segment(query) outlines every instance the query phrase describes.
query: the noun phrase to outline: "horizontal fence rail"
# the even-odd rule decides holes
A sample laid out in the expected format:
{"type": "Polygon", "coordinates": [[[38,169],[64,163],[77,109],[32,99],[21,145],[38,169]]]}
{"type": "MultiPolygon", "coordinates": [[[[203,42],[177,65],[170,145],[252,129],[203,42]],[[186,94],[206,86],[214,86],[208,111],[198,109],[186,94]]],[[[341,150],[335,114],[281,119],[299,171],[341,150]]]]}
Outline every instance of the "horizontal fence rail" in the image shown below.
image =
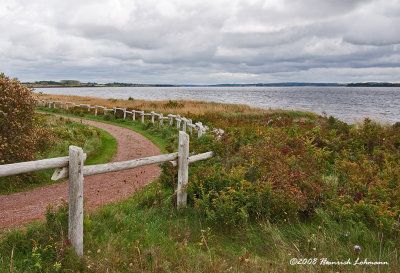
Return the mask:
{"type": "MultiPolygon", "coordinates": [[[[22,174],[31,172],[35,171],[46,170],[50,169],[67,167],[69,164],[69,158],[67,155],[66,157],[62,157],[47,159],[33,161],[17,163],[10,164],[4,165],[0,165],[0,177],[22,174]]],[[[86,154],[83,155],[84,159],[82,160],[86,160],[86,154]]]]}
{"type": "Polygon", "coordinates": [[[153,164],[167,162],[171,165],[178,168],[177,206],[186,206],[187,202],[187,194],[185,191],[185,186],[188,182],[188,178],[189,164],[202,160],[208,159],[214,156],[213,151],[200,154],[189,156],[189,135],[180,130],[179,137],[178,153],[173,153],[153,156],[126,161],[103,164],[84,166],[86,156],[81,148],[74,146],[69,146],[69,156],[18,163],[2,165],[0,165],[0,177],[28,173],[34,171],[52,169],[57,168],[52,177],[52,181],[63,178],[69,178],[69,198],[68,231],[68,237],[74,250],[79,256],[83,256],[83,190],[84,176],[120,171],[153,164]]]}
{"type": "Polygon", "coordinates": [[[192,134],[194,128],[197,132],[197,136],[200,137],[210,129],[206,126],[205,126],[200,122],[193,123],[192,119],[188,119],[179,115],[167,114],[169,115],[165,116],[161,113],[157,113],[153,111],[149,113],[145,113],[144,111],[136,110],[128,110],[125,108],[114,107],[111,109],[107,109],[106,107],[97,105],[92,106],[88,104],[77,104],[73,102],[50,101],[46,100],[41,100],[37,99],[35,103],[39,106],[54,108],[58,105],[61,109],[63,108],[68,111],[71,108],[78,107],[86,109],[90,112],[94,108],[94,116],[98,116],[100,108],[103,112],[103,116],[110,112],[116,115],[118,110],[123,113],[123,119],[126,119],[128,114],[132,115],[132,120],[136,120],[136,114],[140,116],[141,122],[144,123],[146,116],[150,117],[152,123],[155,123],[156,116],[160,124],[163,124],[163,120],[169,120],[169,124],[172,126],[176,121],[176,126],[178,130],[186,132],[188,128],[190,134],[192,134]]]}

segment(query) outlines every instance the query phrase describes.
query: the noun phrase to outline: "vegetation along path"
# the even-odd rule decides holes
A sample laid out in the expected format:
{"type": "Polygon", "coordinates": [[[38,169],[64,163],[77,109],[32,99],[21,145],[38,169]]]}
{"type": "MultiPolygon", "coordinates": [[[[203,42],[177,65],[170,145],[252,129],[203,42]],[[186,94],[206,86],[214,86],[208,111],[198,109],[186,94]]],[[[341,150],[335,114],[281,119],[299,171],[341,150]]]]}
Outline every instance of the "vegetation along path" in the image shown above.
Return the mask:
{"type": "MultiPolygon", "coordinates": [[[[107,203],[114,202],[124,199],[132,195],[135,191],[153,181],[162,172],[156,164],[124,171],[96,175],[85,177],[84,182],[84,188],[85,210],[89,210],[103,205],[107,203]]],[[[58,204],[63,200],[68,200],[68,181],[26,191],[7,195],[0,195],[0,228],[5,228],[44,218],[48,204],[58,204]]],[[[160,149],[148,139],[140,134],[128,129],[117,126],[104,123],[62,116],[75,121],[82,122],[102,129],[109,132],[118,141],[118,150],[111,162],[128,160],[161,154],[160,149]]]]}

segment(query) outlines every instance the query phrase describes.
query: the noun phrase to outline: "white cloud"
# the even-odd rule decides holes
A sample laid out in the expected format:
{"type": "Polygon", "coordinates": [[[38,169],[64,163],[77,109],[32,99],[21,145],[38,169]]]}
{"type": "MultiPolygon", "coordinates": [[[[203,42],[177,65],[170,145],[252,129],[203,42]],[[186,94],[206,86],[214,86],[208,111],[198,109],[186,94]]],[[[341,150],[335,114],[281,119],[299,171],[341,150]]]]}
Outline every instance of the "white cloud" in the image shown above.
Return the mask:
{"type": "Polygon", "coordinates": [[[308,81],[361,81],[366,79],[375,80],[399,81],[398,74],[400,50],[400,2],[396,0],[351,1],[347,0],[268,0],[264,1],[226,0],[179,1],[175,0],[88,0],[54,1],[0,0],[0,56],[1,70],[12,77],[18,77],[22,80],[29,80],[74,78],[85,81],[109,81],[185,83],[308,81]]]}

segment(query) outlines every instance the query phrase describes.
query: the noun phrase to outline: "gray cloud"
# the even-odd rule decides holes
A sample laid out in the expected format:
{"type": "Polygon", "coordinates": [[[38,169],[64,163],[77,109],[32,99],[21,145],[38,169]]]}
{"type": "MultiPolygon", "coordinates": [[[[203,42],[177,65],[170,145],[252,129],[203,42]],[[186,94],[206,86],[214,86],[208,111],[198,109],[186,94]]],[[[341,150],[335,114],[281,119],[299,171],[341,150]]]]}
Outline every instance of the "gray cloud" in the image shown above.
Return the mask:
{"type": "Polygon", "coordinates": [[[117,81],[152,83],[193,83],[307,81],[399,81],[400,51],[400,2],[396,0],[331,0],[327,1],[313,0],[235,0],[192,1],[164,0],[133,1],[129,0],[52,1],[0,0],[0,70],[12,77],[17,77],[22,80],[61,79],[75,79],[100,82],[117,81]]]}

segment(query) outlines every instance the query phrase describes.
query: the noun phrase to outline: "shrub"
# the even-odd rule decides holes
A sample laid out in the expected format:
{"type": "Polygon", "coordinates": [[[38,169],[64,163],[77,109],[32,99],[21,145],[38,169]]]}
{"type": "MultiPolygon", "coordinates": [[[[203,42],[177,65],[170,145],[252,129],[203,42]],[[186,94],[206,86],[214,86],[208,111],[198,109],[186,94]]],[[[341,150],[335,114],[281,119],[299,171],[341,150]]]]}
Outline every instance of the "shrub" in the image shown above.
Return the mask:
{"type": "Polygon", "coordinates": [[[24,86],[16,79],[11,80],[2,73],[0,75],[0,164],[12,163],[14,162],[31,160],[35,152],[35,145],[37,138],[35,133],[34,118],[34,110],[35,102],[32,94],[32,90],[24,86]]]}
{"type": "Polygon", "coordinates": [[[180,108],[184,107],[184,104],[180,103],[176,101],[169,100],[168,102],[164,104],[164,108],[180,108]]]}
{"type": "Polygon", "coordinates": [[[189,200],[207,219],[219,226],[240,226],[249,221],[262,217],[272,221],[290,222],[314,218],[317,209],[323,209],[334,219],[343,223],[358,223],[388,233],[399,230],[400,198],[400,129],[399,125],[383,126],[368,119],[356,126],[349,125],[332,117],[326,118],[301,117],[280,113],[261,116],[224,114],[216,115],[205,115],[199,118],[209,125],[224,129],[225,133],[218,139],[205,135],[200,138],[191,139],[191,151],[197,153],[213,150],[217,156],[201,163],[189,171],[189,183],[187,189],[189,200]]]}

